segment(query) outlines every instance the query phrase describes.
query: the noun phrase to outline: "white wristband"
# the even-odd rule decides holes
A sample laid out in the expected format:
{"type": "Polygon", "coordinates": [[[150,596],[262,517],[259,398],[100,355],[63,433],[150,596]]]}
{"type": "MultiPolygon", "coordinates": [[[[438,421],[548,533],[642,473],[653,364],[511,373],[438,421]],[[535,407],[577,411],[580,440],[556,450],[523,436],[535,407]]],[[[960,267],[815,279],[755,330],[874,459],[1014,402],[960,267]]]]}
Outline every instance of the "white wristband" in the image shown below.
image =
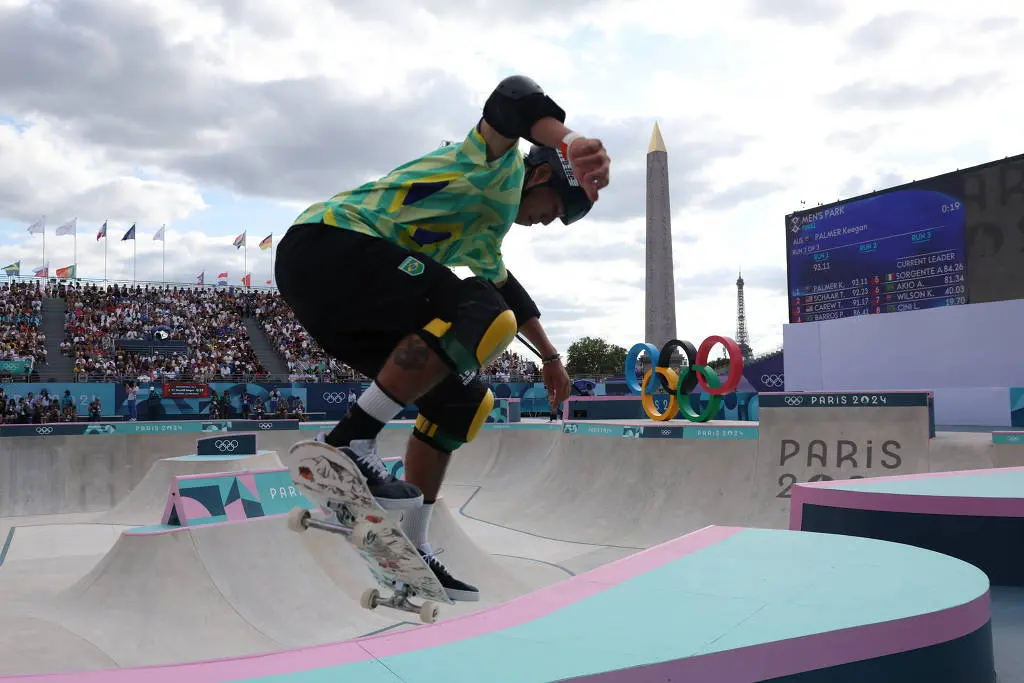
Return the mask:
{"type": "Polygon", "coordinates": [[[559,147],[559,150],[564,158],[571,163],[569,152],[572,142],[577,139],[584,138],[585,136],[576,132],[570,131],[563,139],[559,147]]]}

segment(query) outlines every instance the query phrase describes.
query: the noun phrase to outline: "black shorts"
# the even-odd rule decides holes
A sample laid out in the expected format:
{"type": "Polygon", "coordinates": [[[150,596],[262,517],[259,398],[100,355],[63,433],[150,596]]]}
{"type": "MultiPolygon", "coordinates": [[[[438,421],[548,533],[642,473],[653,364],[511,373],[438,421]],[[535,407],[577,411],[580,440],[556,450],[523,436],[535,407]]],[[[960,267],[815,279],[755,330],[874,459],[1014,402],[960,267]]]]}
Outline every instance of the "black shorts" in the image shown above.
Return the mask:
{"type": "Polygon", "coordinates": [[[425,255],[416,253],[382,239],[322,224],[293,225],[279,243],[275,265],[276,282],[282,297],[294,312],[298,321],[327,353],[367,376],[374,377],[400,341],[435,318],[451,319],[449,306],[456,302],[461,281],[450,269],[425,255]],[[410,256],[423,265],[422,272],[412,275],[398,267],[410,256]]]}

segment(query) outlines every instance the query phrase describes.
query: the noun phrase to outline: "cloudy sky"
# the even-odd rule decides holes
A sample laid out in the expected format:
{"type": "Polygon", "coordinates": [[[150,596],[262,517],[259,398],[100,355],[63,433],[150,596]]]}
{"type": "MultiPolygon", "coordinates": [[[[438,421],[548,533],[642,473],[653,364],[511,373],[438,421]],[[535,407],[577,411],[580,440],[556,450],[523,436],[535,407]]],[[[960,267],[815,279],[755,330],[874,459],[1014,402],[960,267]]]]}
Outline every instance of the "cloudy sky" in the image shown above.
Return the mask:
{"type": "Polygon", "coordinates": [[[448,139],[461,139],[476,121],[483,102],[499,79],[514,72],[532,76],[567,110],[570,127],[603,139],[613,159],[612,181],[588,219],[572,226],[514,227],[505,243],[506,262],[539,302],[550,334],[562,348],[581,335],[597,335],[627,347],[643,336],[645,158],[652,125],[659,122],[669,153],[679,336],[698,342],[710,333],[735,334],[736,271],[743,268],[751,343],[758,353],[780,346],[786,317],[784,215],[793,210],[1019,153],[1024,149],[1018,97],[1024,76],[1024,27],[1017,0],[976,0],[972,3],[901,0],[724,0],[716,4],[639,0],[495,1],[391,0],[0,0],[0,266],[21,259],[23,274],[42,264],[42,239],[25,231],[30,222],[47,216],[46,258],[52,270],[72,263],[74,239],[54,236],[55,226],[77,217],[79,276],[103,278],[104,249],[95,232],[108,220],[107,277],[132,279],[132,243],[118,240],[137,222],[137,279],[188,281],[226,271],[234,284],[243,275],[243,257],[230,243],[243,229],[249,234],[248,266],[259,285],[270,277],[270,254],[255,247],[269,233],[277,240],[304,206],[384,173],[448,139]],[[167,224],[166,261],[152,234],[167,224]]]}

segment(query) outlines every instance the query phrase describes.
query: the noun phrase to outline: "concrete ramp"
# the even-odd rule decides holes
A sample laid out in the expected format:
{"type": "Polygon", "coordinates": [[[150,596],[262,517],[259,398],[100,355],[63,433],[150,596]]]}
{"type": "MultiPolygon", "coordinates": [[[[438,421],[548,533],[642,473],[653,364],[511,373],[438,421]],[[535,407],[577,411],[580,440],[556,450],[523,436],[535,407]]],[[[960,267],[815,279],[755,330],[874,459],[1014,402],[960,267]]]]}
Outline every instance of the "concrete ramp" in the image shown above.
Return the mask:
{"type": "MultiPolygon", "coordinates": [[[[474,483],[481,489],[462,510],[466,515],[548,538],[636,550],[669,540],[712,523],[741,524],[749,519],[757,452],[757,440],[643,439],[613,437],[593,428],[586,434],[556,434],[552,448],[535,450],[506,439],[474,483]]],[[[784,526],[786,516],[779,514],[778,526],[784,526]]],[[[622,426],[604,425],[609,432],[622,426]]],[[[457,470],[453,480],[463,473],[457,470]]]]}
{"type": "Polygon", "coordinates": [[[143,478],[128,495],[109,511],[98,515],[93,521],[104,524],[143,525],[158,523],[164,510],[169,489],[175,477],[182,476],[246,470],[279,468],[283,465],[276,451],[261,451],[257,455],[236,457],[206,457],[193,455],[162,459],[155,462],[143,478]]]}
{"type": "MultiPolygon", "coordinates": [[[[393,626],[395,619],[366,611],[345,595],[305,548],[302,537],[287,530],[282,517],[251,520],[242,524],[210,525],[156,533],[125,533],[87,576],[26,616],[36,620],[35,635],[46,638],[52,634],[71,634],[91,643],[93,647],[121,667],[175,662],[245,653],[249,654],[347,639],[393,626]]],[[[0,662],[16,661],[19,656],[5,639],[0,642],[0,662]]]]}
{"type": "MultiPolygon", "coordinates": [[[[37,642],[62,642],[69,648],[61,661],[74,668],[139,666],[260,653],[347,640],[370,633],[413,625],[402,613],[381,608],[371,613],[357,604],[363,590],[376,585],[363,562],[347,542],[329,534],[310,532],[299,534],[289,531],[282,516],[190,527],[141,528],[125,530],[102,559],[83,578],[52,598],[9,618],[9,625],[29,632],[37,642]]],[[[479,549],[461,530],[443,501],[439,501],[430,538],[444,553],[444,560],[482,587],[484,601],[444,606],[443,618],[448,619],[508,601],[565,576],[544,566],[540,572],[524,572],[479,549]]],[[[23,638],[0,640],[0,674],[54,669],[35,656],[22,657],[23,638]]],[[[18,562],[42,559],[27,543],[18,562]]],[[[56,527],[35,534],[74,534],[76,527],[56,527]]],[[[108,537],[114,527],[94,525],[96,532],[108,537]]]]}

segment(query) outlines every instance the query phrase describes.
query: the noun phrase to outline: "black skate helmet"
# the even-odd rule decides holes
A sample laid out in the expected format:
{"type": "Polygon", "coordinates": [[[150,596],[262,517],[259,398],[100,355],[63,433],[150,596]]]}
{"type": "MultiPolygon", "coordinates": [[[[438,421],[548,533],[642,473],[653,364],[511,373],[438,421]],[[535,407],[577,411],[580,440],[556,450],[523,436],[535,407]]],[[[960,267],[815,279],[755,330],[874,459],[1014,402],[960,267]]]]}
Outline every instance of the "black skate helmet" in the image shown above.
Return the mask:
{"type": "Polygon", "coordinates": [[[557,149],[538,145],[533,145],[523,160],[530,169],[546,163],[551,169],[551,179],[537,186],[548,186],[555,190],[561,199],[566,213],[561,218],[563,224],[568,225],[586,216],[592,207],[593,203],[587,196],[573,172],[570,163],[557,149]]]}

